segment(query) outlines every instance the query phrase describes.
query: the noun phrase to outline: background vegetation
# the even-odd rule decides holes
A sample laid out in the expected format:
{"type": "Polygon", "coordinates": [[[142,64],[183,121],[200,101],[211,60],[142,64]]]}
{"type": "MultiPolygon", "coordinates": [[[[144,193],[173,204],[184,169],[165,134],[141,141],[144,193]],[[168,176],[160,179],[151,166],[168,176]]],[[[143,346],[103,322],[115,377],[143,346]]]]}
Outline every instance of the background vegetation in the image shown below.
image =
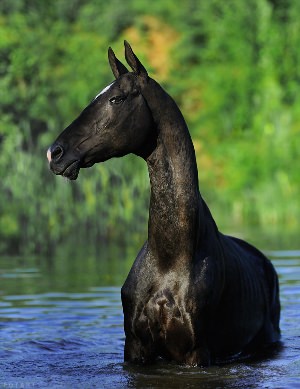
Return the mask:
{"type": "Polygon", "coordinates": [[[179,104],[188,123],[196,149],[201,190],[220,226],[238,228],[242,224],[267,227],[276,225],[284,229],[296,227],[299,218],[300,102],[299,86],[300,78],[300,2],[296,0],[216,0],[156,1],[140,0],[54,0],[1,0],[0,13],[0,252],[26,253],[51,251],[61,242],[69,238],[90,243],[113,239],[121,245],[144,240],[147,227],[149,186],[145,163],[132,156],[95,166],[80,173],[79,182],[67,182],[49,172],[45,155],[48,147],[65,126],[70,123],[97,93],[113,79],[107,61],[107,48],[111,45],[122,60],[123,56],[123,38],[127,39],[150,70],[150,74],[163,85],[179,104]]]}

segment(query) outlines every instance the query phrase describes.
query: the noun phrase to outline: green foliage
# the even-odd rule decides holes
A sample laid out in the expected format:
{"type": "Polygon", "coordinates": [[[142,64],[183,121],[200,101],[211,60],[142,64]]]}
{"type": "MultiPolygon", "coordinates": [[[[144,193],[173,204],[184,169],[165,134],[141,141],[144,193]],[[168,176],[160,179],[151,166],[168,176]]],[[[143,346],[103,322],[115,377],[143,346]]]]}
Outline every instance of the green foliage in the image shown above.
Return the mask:
{"type": "Polygon", "coordinates": [[[245,223],[268,225],[272,224],[296,225],[299,218],[299,162],[300,95],[298,91],[300,76],[300,34],[300,1],[251,0],[244,2],[237,0],[185,1],[158,1],[150,4],[145,0],[99,2],[95,0],[50,1],[42,0],[2,0],[0,6],[0,157],[0,251],[13,250],[17,252],[49,251],[62,241],[72,238],[89,243],[112,239],[124,244],[129,240],[140,243],[146,235],[148,207],[148,179],[145,164],[133,157],[112,161],[81,172],[79,183],[67,183],[49,173],[44,152],[59,133],[112,78],[105,54],[109,45],[113,46],[122,59],[123,53],[122,40],[127,37],[152,73],[177,100],[190,127],[197,155],[201,188],[217,221],[224,225],[245,223]]]}

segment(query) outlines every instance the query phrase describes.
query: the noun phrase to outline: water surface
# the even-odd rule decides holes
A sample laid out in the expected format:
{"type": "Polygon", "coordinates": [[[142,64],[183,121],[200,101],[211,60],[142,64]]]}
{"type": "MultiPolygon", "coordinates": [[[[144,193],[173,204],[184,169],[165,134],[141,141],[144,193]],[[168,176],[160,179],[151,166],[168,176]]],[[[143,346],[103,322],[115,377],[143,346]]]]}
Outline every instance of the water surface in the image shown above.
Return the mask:
{"type": "Polygon", "coordinates": [[[123,363],[124,335],[123,330],[123,318],[120,299],[120,288],[134,256],[131,252],[128,258],[116,259],[112,253],[100,256],[78,253],[57,254],[55,259],[27,258],[0,258],[0,388],[198,388],[300,388],[300,250],[293,247],[286,250],[266,250],[276,268],[280,278],[282,313],[281,327],[282,331],[282,347],[273,353],[260,360],[245,361],[226,365],[206,368],[193,368],[167,363],[160,363],[151,367],[128,366],[123,363]]]}

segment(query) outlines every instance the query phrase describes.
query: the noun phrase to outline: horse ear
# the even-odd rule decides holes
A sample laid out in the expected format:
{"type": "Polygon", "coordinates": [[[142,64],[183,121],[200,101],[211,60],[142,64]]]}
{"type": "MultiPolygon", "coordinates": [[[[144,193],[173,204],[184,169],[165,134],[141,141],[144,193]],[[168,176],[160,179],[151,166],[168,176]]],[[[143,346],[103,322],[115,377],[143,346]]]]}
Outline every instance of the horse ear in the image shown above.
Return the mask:
{"type": "Polygon", "coordinates": [[[109,47],[108,52],[108,57],[111,69],[116,79],[120,77],[123,74],[128,73],[128,69],[117,59],[111,47],[109,47]]]}
{"type": "Polygon", "coordinates": [[[140,61],[134,53],[129,43],[125,40],[124,42],[125,48],[125,57],[127,62],[134,72],[140,76],[141,76],[146,79],[148,78],[148,74],[146,70],[140,61]]]}

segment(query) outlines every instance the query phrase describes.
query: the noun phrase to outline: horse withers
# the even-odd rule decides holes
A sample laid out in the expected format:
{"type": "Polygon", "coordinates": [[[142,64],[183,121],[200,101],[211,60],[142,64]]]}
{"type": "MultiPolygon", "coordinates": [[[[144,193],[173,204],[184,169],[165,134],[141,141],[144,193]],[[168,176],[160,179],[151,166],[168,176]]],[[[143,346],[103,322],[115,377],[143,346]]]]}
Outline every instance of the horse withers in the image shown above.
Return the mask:
{"type": "Polygon", "coordinates": [[[137,257],[122,288],[122,300],[126,340],[124,357],[127,362],[153,363],[158,357],[190,365],[207,365],[242,355],[248,355],[280,340],[279,318],[280,312],[278,278],[270,261],[258,250],[244,241],[220,233],[199,191],[197,166],[193,144],[185,121],[177,105],[158,83],[151,78],[126,41],[125,54],[131,72],[117,59],[111,48],[108,53],[109,61],[115,80],[101,91],[73,122],[60,135],[46,153],[52,172],[76,180],[80,170],[115,157],[120,157],[132,153],[144,159],[148,166],[151,189],[148,231],[148,238],[137,257]]]}

